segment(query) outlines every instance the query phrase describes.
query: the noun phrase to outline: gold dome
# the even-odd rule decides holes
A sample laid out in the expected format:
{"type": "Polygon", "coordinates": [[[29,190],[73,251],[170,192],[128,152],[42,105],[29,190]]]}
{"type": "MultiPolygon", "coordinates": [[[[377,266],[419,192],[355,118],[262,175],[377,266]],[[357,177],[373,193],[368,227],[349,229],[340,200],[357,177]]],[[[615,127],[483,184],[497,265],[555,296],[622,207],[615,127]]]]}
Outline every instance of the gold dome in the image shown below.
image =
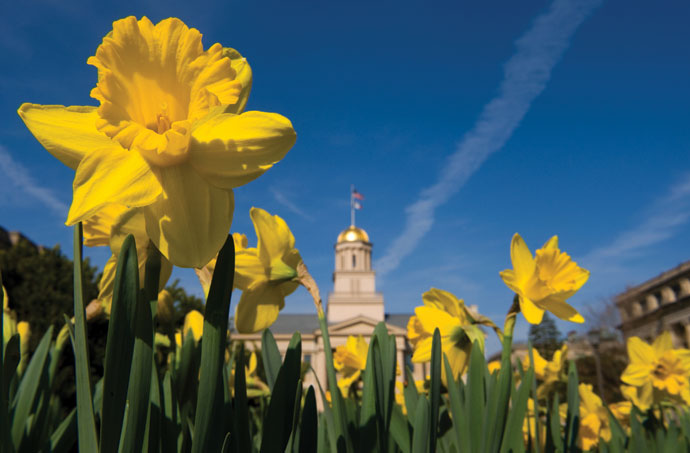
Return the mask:
{"type": "Polygon", "coordinates": [[[354,242],[358,241],[369,242],[369,237],[365,230],[354,226],[350,226],[339,234],[337,241],[337,243],[348,242],[354,242]]]}

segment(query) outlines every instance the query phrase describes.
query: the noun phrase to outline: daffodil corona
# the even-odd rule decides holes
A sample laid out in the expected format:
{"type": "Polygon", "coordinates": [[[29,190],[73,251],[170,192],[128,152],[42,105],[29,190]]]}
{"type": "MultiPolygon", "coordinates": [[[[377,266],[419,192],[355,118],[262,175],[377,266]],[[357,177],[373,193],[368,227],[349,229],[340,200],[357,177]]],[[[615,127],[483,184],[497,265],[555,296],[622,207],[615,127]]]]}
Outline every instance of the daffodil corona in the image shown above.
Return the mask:
{"type": "Polygon", "coordinates": [[[500,274],[505,284],[518,295],[520,310],[530,324],[540,324],[544,311],[548,310],[561,319],[579,323],[583,323],[584,319],[574,308],[565,302],[570,297],[576,293],[589,277],[589,271],[581,268],[564,252],[559,249],[557,236],[552,237],[542,248],[537,250],[534,257],[521,237],[516,233],[512,239],[511,248],[511,259],[514,269],[504,270],[500,274]]]}
{"type": "Polygon", "coordinates": [[[289,119],[277,114],[260,112],[243,112],[251,88],[252,74],[248,63],[237,51],[215,44],[204,51],[200,32],[175,18],[166,19],[155,25],[147,18],[126,17],[113,23],[113,28],[87,63],[98,68],[98,82],[90,95],[100,102],[100,107],[23,104],[18,111],[26,125],[44,147],[63,163],[76,170],[73,197],[67,220],[68,226],[87,219],[112,203],[138,209],[144,214],[146,232],[164,256],[177,266],[201,268],[218,252],[225,240],[232,221],[234,207],[233,188],[255,179],[283,157],[295,142],[296,136],[289,119]]]}

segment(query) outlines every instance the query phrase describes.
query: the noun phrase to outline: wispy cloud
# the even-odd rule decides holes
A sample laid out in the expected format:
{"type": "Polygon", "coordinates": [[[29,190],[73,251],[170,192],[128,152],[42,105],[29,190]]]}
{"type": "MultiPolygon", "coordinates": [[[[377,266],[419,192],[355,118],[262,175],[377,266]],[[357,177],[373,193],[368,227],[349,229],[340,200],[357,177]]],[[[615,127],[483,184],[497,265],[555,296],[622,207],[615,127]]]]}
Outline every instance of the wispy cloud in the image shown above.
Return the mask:
{"type": "Polygon", "coordinates": [[[14,160],[9,152],[4,146],[0,145],[0,168],[8,179],[16,186],[18,190],[22,190],[36,199],[52,210],[61,217],[66,218],[69,207],[55,195],[50,189],[43,187],[35,181],[24,166],[14,160]]]}
{"type": "Polygon", "coordinates": [[[275,200],[290,211],[309,221],[313,221],[313,217],[305,212],[292,201],[289,199],[284,190],[280,190],[275,187],[270,187],[269,189],[275,200]]]}
{"type": "Polygon", "coordinates": [[[513,133],[537,96],[544,90],[554,67],[568,47],[574,32],[590,13],[600,4],[602,0],[555,0],[547,11],[536,19],[526,33],[516,41],[516,51],[504,66],[504,76],[497,96],[485,105],[478,119],[471,130],[466,133],[449,159],[437,182],[421,192],[417,200],[406,208],[406,223],[403,231],[393,241],[384,254],[376,263],[376,269],[381,275],[397,268],[403,258],[410,254],[433,225],[435,210],[459,190],[490,155],[502,148],[513,133]]]}
{"type": "Polygon", "coordinates": [[[664,196],[660,198],[642,213],[644,220],[632,228],[617,235],[610,243],[594,249],[580,259],[584,263],[588,263],[589,267],[594,268],[610,267],[621,261],[641,253],[647,248],[670,238],[677,232],[678,228],[690,221],[690,173],[686,173],[676,184],[672,185],[664,196]]]}

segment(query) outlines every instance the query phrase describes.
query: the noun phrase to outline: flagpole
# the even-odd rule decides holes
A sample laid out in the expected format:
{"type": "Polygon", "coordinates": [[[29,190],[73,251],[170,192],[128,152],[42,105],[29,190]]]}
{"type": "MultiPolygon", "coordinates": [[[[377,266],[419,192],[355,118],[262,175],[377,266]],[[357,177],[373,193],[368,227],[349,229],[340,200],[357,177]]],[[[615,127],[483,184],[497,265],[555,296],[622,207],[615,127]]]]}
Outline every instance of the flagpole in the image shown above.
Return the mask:
{"type": "Polygon", "coordinates": [[[350,198],[351,220],[351,226],[355,227],[355,219],[354,198],[354,186],[353,184],[351,185],[350,198]]]}

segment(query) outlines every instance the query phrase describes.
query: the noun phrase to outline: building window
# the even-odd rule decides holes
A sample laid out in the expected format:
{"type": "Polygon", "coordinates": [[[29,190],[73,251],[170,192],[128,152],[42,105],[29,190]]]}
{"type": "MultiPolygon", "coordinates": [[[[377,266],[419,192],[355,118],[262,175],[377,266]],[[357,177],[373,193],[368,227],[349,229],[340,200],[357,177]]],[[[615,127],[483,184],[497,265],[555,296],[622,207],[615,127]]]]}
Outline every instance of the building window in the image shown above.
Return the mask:
{"type": "Polygon", "coordinates": [[[352,268],[354,269],[356,266],[356,255],[353,254],[352,259],[352,268]]]}
{"type": "Polygon", "coordinates": [[[305,354],[304,357],[304,362],[307,363],[311,363],[311,355],[309,354],[305,354]]]}

